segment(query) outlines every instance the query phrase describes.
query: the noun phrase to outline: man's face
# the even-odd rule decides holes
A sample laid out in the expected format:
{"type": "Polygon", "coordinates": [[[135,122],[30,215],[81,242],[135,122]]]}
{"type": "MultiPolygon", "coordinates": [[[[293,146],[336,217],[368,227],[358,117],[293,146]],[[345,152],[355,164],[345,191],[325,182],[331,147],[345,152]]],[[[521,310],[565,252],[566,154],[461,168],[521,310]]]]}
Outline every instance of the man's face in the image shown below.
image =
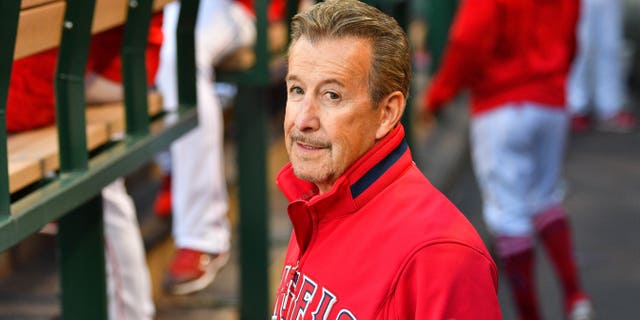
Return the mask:
{"type": "Polygon", "coordinates": [[[286,79],[288,92],[284,125],[285,143],[295,174],[301,179],[315,183],[318,187],[321,193],[328,191],[336,180],[354,162],[376,143],[376,133],[381,121],[380,110],[373,108],[368,89],[372,50],[370,44],[365,40],[351,37],[339,39],[325,39],[312,43],[303,37],[297,40],[290,49],[288,73],[286,79]]]}

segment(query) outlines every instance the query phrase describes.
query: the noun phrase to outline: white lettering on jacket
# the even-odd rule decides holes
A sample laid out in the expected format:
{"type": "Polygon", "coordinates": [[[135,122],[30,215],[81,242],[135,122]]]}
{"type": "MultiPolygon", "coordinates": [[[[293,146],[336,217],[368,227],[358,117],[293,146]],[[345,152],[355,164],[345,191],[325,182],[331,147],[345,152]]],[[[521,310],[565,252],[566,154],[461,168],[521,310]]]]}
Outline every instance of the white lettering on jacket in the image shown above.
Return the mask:
{"type": "MultiPolygon", "coordinates": [[[[284,268],[281,280],[280,287],[271,319],[274,320],[302,320],[306,319],[317,320],[328,320],[334,306],[338,300],[337,296],[327,289],[318,285],[318,283],[306,275],[301,276],[300,272],[296,270],[292,272],[293,268],[289,265],[284,268]],[[315,306],[314,310],[309,309],[311,306],[315,306]]],[[[357,320],[357,317],[349,310],[343,307],[332,320],[357,320]]]]}

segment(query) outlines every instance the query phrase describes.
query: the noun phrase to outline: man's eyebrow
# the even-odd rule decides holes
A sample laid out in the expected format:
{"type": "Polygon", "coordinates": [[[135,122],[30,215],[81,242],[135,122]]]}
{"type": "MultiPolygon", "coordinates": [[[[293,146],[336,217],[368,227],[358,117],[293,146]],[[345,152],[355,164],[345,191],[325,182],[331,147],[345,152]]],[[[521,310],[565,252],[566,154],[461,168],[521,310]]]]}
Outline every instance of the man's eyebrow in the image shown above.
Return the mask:
{"type": "MultiPolygon", "coordinates": [[[[322,85],[333,84],[343,87],[345,86],[343,82],[338,80],[334,78],[330,78],[330,79],[323,80],[320,84],[322,85]]],[[[298,76],[290,74],[286,76],[285,81],[287,82],[292,81],[296,81],[300,82],[301,80],[298,76]]]]}
{"type": "Polygon", "coordinates": [[[343,82],[333,78],[329,79],[328,79],[321,82],[321,85],[333,84],[337,85],[341,87],[345,87],[344,83],[343,82]]]}
{"type": "Polygon", "coordinates": [[[288,74],[285,79],[287,81],[300,81],[300,79],[295,75],[288,74]]]}

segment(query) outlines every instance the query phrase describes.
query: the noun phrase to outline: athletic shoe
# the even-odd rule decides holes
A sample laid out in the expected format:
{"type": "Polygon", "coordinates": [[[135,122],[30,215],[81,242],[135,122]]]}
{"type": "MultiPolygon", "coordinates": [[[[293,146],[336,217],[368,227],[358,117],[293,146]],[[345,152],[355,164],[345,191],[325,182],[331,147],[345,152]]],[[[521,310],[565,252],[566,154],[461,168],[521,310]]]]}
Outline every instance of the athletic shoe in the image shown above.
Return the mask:
{"type": "Polygon", "coordinates": [[[202,290],[212,283],[218,270],[227,263],[229,256],[228,252],[212,254],[186,248],[180,248],[177,252],[166,276],[164,282],[164,287],[166,291],[172,294],[181,295],[188,294],[202,290]]]}
{"type": "Polygon", "coordinates": [[[161,217],[165,217],[170,215],[172,211],[172,205],[171,182],[171,174],[163,176],[162,180],[161,185],[153,205],[156,216],[161,217]]]}
{"type": "Polygon", "coordinates": [[[601,120],[597,123],[596,129],[602,132],[615,133],[627,133],[631,132],[636,128],[637,124],[637,120],[636,116],[632,113],[627,111],[620,111],[613,116],[609,118],[601,120]]]}
{"type": "Polygon", "coordinates": [[[590,300],[586,298],[574,302],[570,310],[568,316],[568,320],[595,320],[595,314],[593,306],[590,300]]]}

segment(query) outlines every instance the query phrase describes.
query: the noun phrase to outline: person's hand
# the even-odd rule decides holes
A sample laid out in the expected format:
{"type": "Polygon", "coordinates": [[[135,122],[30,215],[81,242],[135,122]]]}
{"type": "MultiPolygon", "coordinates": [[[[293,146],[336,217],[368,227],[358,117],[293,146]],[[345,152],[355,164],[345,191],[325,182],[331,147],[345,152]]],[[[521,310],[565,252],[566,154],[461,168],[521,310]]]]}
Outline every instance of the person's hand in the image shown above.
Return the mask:
{"type": "Polygon", "coordinates": [[[433,126],[437,123],[437,112],[434,113],[430,107],[426,104],[426,99],[421,99],[414,104],[414,109],[413,116],[418,126],[424,128],[429,128],[433,126]]]}
{"type": "Polygon", "coordinates": [[[438,121],[438,116],[440,112],[433,112],[427,107],[423,107],[419,109],[418,115],[418,119],[420,123],[421,126],[426,127],[430,127],[435,126],[438,121]]]}

